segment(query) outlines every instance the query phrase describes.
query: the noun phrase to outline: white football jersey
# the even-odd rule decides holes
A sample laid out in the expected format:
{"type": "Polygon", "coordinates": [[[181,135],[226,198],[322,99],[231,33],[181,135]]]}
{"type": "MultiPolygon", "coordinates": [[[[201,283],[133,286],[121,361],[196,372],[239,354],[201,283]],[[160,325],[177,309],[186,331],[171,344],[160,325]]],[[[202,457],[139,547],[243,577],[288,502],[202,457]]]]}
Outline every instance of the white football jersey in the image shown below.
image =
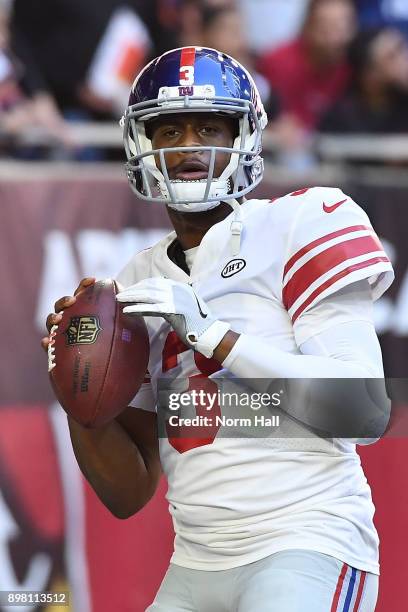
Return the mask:
{"type": "MultiPolygon", "coordinates": [[[[331,555],[361,570],[378,573],[378,539],[372,520],[374,512],[370,491],[354,446],[321,439],[222,437],[219,430],[211,428],[206,438],[160,439],[161,462],[168,481],[168,500],[176,535],[172,563],[199,570],[222,570],[253,562],[283,549],[300,548],[314,550],[331,555]]],[[[241,206],[243,229],[239,256],[231,256],[230,228],[233,214],[209,229],[199,246],[189,275],[168,258],[167,250],[176,238],[174,231],[151,248],[137,254],[119,275],[118,281],[127,287],[147,277],[165,277],[191,284],[218,319],[230,322],[232,330],[268,340],[286,353],[299,354],[299,346],[311,336],[310,326],[302,325],[302,317],[323,299],[356,280],[368,279],[374,300],[392,283],[392,267],[364,211],[338,189],[316,187],[298,191],[273,201],[249,200],[241,206]]],[[[186,347],[165,320],[159,317],[146,317],[150,340],[149,376],[133,402],[133,406],[149,410],[155,410],[158,380],[167,376],[183,379],[200,375],[211,376],[221,366],[186,347]]]]}

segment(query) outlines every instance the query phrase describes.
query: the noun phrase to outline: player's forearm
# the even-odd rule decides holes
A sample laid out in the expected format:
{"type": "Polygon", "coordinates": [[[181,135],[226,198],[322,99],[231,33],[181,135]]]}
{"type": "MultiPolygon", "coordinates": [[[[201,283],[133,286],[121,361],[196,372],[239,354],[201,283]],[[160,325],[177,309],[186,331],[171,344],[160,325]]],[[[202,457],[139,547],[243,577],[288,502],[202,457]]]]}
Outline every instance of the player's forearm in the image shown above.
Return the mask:
{"type": "Polygon", "coordinates": [[[258,391],[266,391],[274,379],[286,379],[286,401],[280,406],[289,414],[311,428],[323,433],[327,432],[332,433],[334,437],[346,437],[361,438],[361,443],[380,437],[384,432],[390,416],[390,406],[385,390],[385,386],[380,374],[375,378],[377,368],[355,361],[343,361],[329,356],[288,354],[272,346],[265,340],[250,336],[233,334],[229,331],[216,350],[215,357],[220,360],[223,350],[226,354],[221,364],[237,377],[244,379],[258,391]],[[342,435],[336,431],[351,432],[342,435]],[[326,382],[322,379],[332,379],[326,382]]]}
{"type": "Polygon", "coordinates": [[[131,439],[123,427],[115,420],[105,426],[95,429],[87,429],[68,417],[71,439],[75,455],[81,471],[105,506],[118,518],[127,518],[142,508],[150,499],[155,491],[156,483],[155,477],[149,471],[137,446],[131,439]]]}
{"type": "Polygon", "coordinates": [[[214,358],[221,362],[224,366],[236,376],[242,378],[262,378],[266,379],[281,378],[348,378],[369,377],[373,375],[361,364],[342,361],[337,359],[313,355],[290,354],[274,347],[268,341],[252,336],[228,332],[219,345],[214,353],[214,358]]]}

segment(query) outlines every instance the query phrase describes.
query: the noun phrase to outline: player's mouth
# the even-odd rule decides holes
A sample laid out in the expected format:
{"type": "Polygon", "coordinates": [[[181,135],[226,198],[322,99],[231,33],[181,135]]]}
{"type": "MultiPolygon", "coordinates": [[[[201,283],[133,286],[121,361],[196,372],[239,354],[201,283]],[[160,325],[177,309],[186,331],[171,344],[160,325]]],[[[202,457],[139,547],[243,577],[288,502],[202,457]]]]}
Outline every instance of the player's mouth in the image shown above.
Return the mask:
{"type": "Polygon", "coordinates": [[[169,173],[172,180],[179,180],[186,181],[203,180],[207,179],[208,175],[208,165],[200,160],[185,160],[179,164],[175,167],[171,169],[169,173]]]}

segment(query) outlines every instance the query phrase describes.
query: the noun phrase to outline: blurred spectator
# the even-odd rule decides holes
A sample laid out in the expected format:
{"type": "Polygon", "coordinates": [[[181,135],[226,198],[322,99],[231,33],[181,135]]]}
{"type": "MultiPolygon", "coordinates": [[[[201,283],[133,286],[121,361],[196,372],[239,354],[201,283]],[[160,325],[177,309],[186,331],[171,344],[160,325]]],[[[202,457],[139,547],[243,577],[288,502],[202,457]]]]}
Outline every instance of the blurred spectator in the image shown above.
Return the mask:
{"type": "Polygon", "coordinates": [[[249,69],[256,83],[270,121],[274,119],[278,113],[278,100],[272,93],[271,89],[267,80],[254,69],[252,56],[249,49],[247,41],[246,33],[241,13],[236,6],[230,3],[215,7],[207,6],[203,8],[201,15],[201,34],[196,44],[217,49],[231,56],[249,69]]]}
{"type": "Polygon", "coordinates": [[[209,9],[216,9],[228,7],[236,8],[236,0],[178,0],[179,4],[179,46],[193,46],[201,44],[202,33],[203,29],[203,12],[209,9]]]}
{"type": "Polygon", "coordinates": [[[203,6],[201,14],[201,30],[200,39],[197,43],[208,47],[217,49],[230,55],[245,65],[248,65],[251,61],[246,34],[244,30],[241,14],[234,4],[229,3],[219,7],[203,6]]]}
{"type": "Polygon", "coordinates": [[[349,0],[311,0],[300,36],[291,42],[262,56],[258,65],[260,72],[264,74],[274,91],[279,95],[283,111],[293,116],[301,126],[308,130],[314,129],[330,105],[343,94],[349,82],[350,70],[347,61],[347,49],[356,29],[356,16],[353,2],[349,0]]]}
{"type": "Polygon", "coordinates": [[[54,143],[70,146],[71,142],[69,131],[65,123],[51,97],[40,91],[30,98],[24,94],[21,83],[25,75],[24,65],[11,53],[9,46],[10,39],[9,26],[9,2],[1,0],[0,5],[0,127],[2,147],[2,152],[8,152],[12,142],[24,133],[34,129],[39,129],[47,133],[54,143]]]}
{"type": "Polygon", "coordinates": [[[389,133],[408,132],[408,44],[402,33],[391,28],[381,28],[359,33],[350,50],[350,59],[354,68],[354,75],[350,91],[332,107],[322,122],[320,130],[335,133],[389,133]]]}
{"type": "Polygon", "coordinates": [[[251,50],[259,54],[272,49],[296,37],[303,22],[309,0],[238,0],[247,28],[248,36],[248,40],[251,50]]]}
{"type": "Polygon", "coordinates": [[[9,31],[8,14],[7,5],[0,1],[0,106],[2,123],[4,123],[5,115],[22,101],[24,97],[18,83],[17,71],[17,65],[15,60],[11,55],[9,51],[9,31]]]}
{"type": "Polygon", "coordinates": [[[12,22],[14,47],[27,66],[29,76],[25,84],[28,92],[47,91],[52,93],[62,111],[70,115],[104,119],[121,114],[126,103],[129,86],[149,55],[162,51],[176,43],[176,36],[173,30],[176,5],[170,0],[77,0],[42,0],[38,3],[25,0],[14,0],[13,18],[12,22]],[[153,49],[153,43],[157,41],[157,49],[153,49]]]}
{"type": "Polygon", "coordinates": [[[180,0],[127,0],[140,17],[147,28],[152,41],[151,58],[158,56],[168,50],[179,46],[179,28],[180,0]]]}
{"type": "Polygon", "coordinates": [[[361,28],[366,29],[387,25],[401,30],[408,37],[408,0],[356,0],[356,6],[358,11],[361,28]]]}
{"type": "Polygon", "coordinates": [[[299,129],[298,123],[290,116],[280,112],[280,101],[266,79],[254,69],[254,60],[247,41],[247,32],[242,14],[235,4],[229,4],[215,8],[204,7],[201,12],[201,34],[197,41],[199,45],[216,48],[232,56],[249,69],[257,85],[269,119],[268,130],[273,137],[277,150],[273,156],[274,161],[282,164],[296,171],[302,172],[308,170],[314,162],[307,149],[307,143],[303,131],[299,129]]]}

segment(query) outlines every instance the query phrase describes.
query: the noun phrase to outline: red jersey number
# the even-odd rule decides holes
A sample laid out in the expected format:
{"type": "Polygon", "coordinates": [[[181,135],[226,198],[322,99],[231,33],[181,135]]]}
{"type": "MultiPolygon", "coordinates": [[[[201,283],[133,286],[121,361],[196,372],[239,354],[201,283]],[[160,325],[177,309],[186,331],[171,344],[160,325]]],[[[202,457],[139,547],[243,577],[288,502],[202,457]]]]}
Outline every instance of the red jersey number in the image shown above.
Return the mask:
{"type": "MultiPolygon", "coordinates": [[[[183,453],[195,448],[213,443],[220,426],[216,421],[221,415],[219,404],[216,400],[211,411],[207,410],[208,403],[200,401],[196,406],[196,417],[209,417],[211,424],[202,426],[171,426],[167,419],[166,428],[169,442],[178,452],[183,453]]],[[[207,358],[200,353],[194,352],[195,363],[200,373],[189,377],[189,385],[186,393],[194,390],[208,394],[217,394],[218,389],[216,384],[207,377],[222,368],[216,360],[207,358]]],[[[168,335],[165,342],[162,357],[162,368],[163,374],[178,366],[178,356],[183,353],[192,349],[182,342],[173,330],[168,335]]],[[[178,416],[183,416],[179,410],[178,416]]]]}

